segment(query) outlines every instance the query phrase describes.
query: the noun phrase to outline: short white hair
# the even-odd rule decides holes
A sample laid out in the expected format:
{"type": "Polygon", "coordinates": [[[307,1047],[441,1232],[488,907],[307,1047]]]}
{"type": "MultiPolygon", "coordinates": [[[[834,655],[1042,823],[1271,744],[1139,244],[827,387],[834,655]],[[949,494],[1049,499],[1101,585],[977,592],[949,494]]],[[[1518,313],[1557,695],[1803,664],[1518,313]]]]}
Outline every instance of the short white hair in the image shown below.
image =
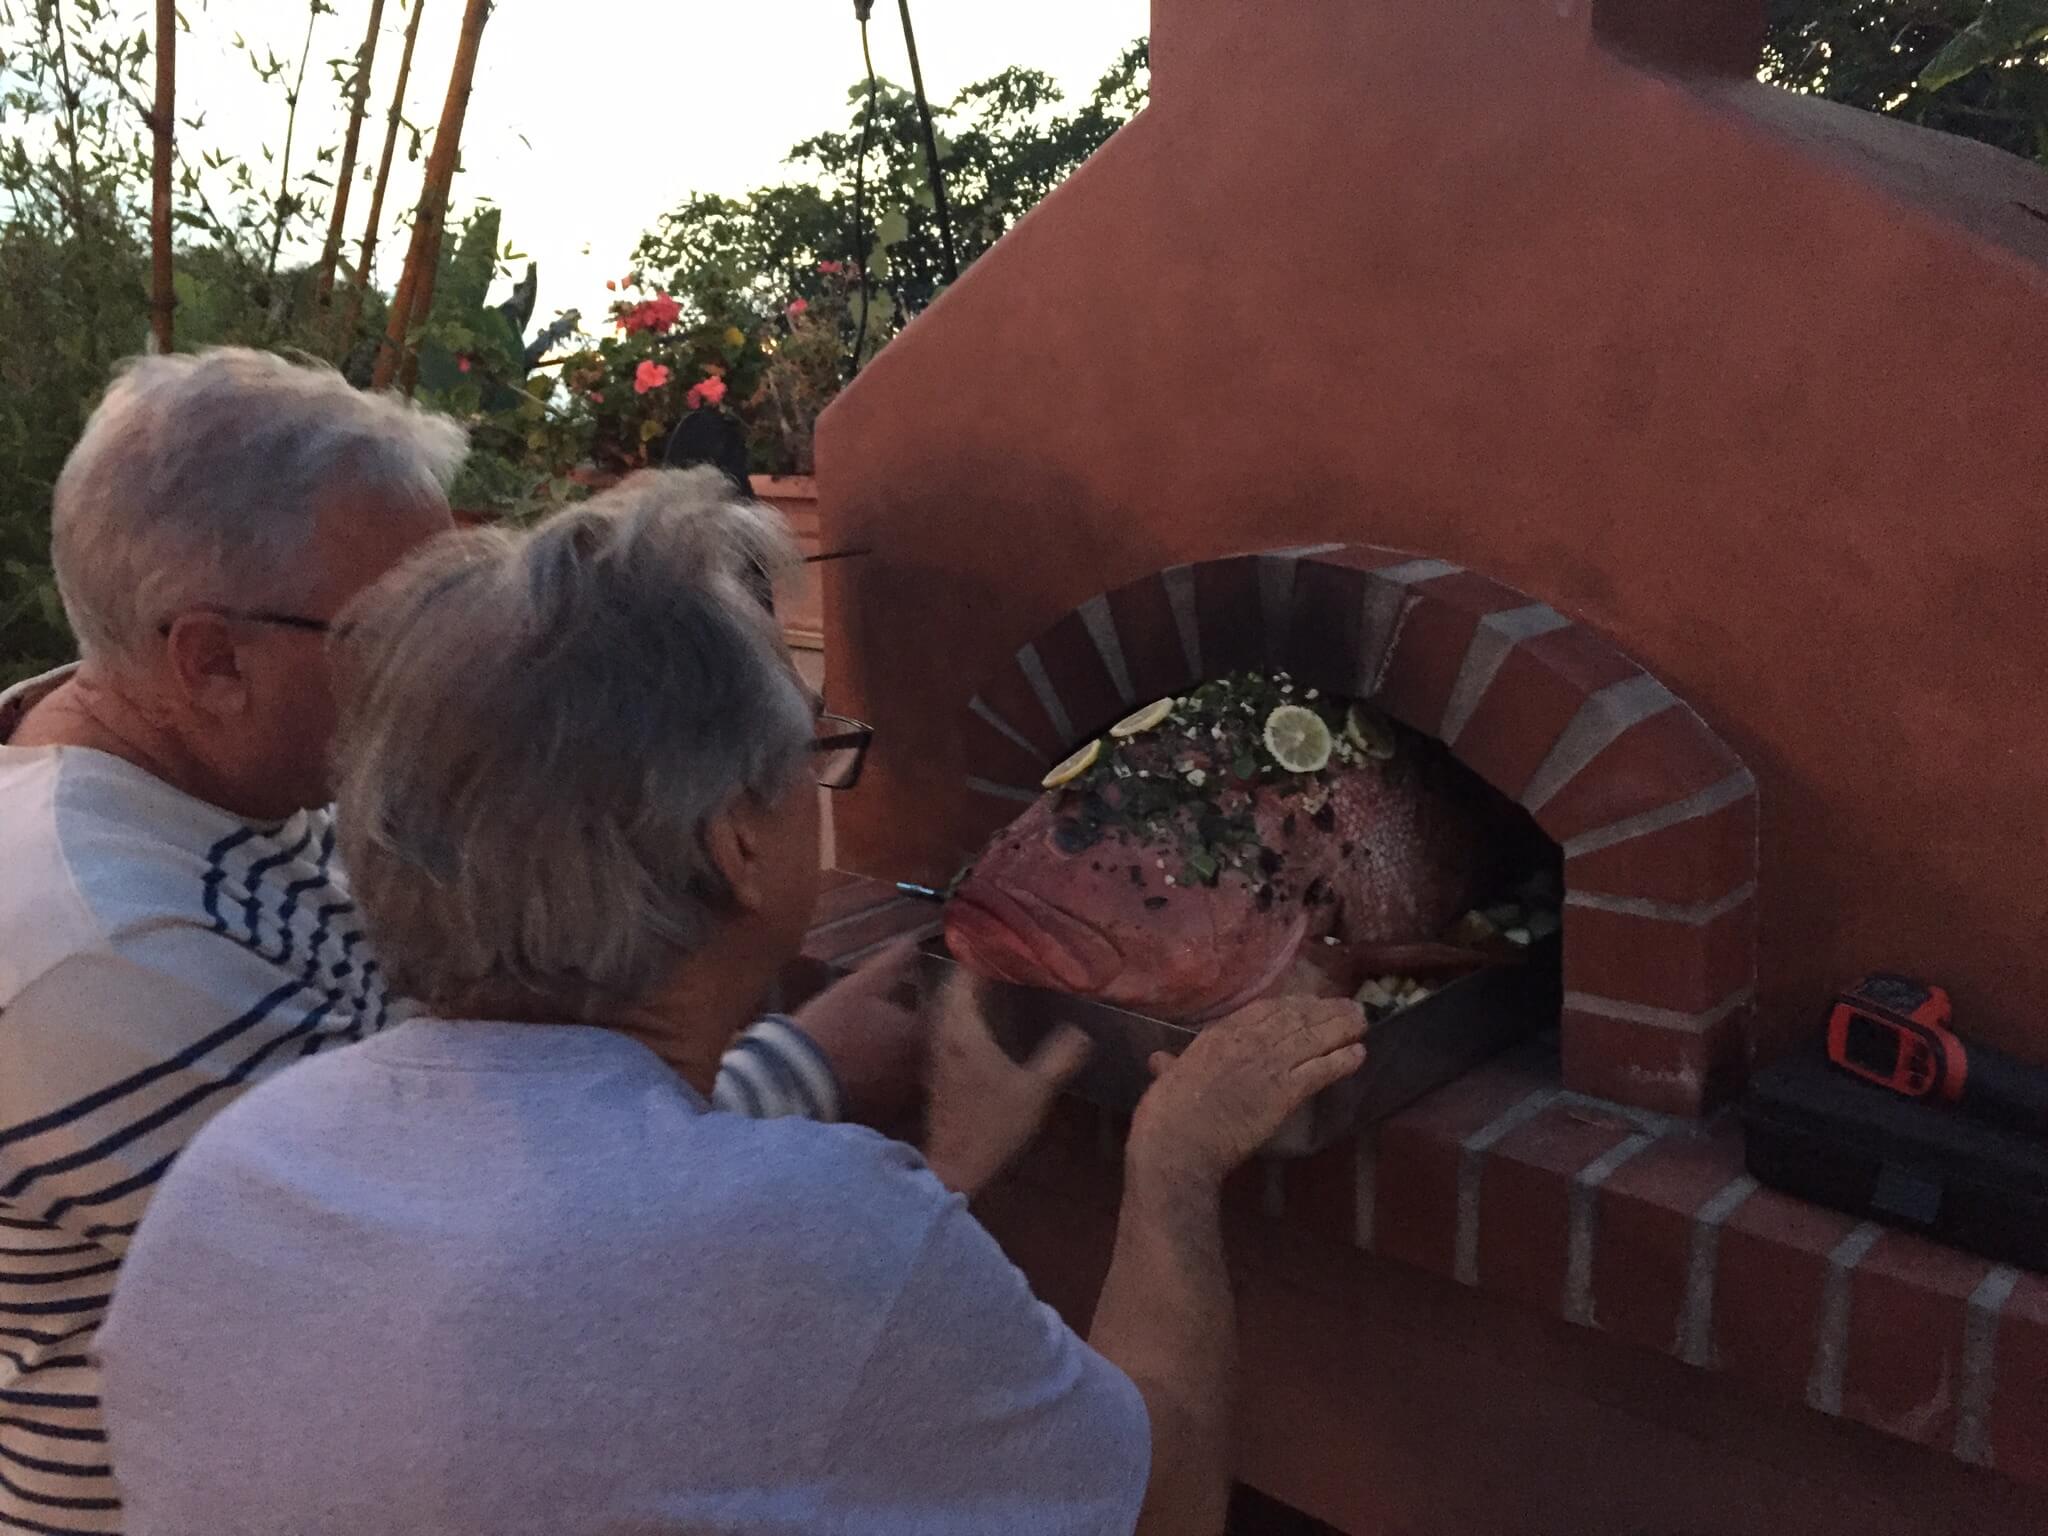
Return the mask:
{"type": "Polygon", "coordinates": [[[356,391],[335,369],[243,348],[219,348],[192,355],[150,355],[124,364],[68,458],[54,489],[52,522],[53,562],[62,603],[83,655],[118,659],[136,655],[162,621],[181,609],[211,603],[279,608],[302,602],[319,579],[304,559],[322,503],[346,490],[407,507],[445,502],[445,490],[467,451],[464,428],[398,398],[356,391]]]}
{"type": "Polygon", "coordinates": [[[583,1020],[652,994],[729,914],[730,894],[707,850],[707,826],[745,793],[771,802],[799,782],[814,733],[812,700],[792,667],[758,583],[795,559],[788,535],[771,510],[738,500],[718,470],[647,471],[520,534],[488,529],[439,536],[345,609],[333,643],[339,702],[337,828],[341,856],[389,983],[442,1013],[545,1012],[583,1020]]]}

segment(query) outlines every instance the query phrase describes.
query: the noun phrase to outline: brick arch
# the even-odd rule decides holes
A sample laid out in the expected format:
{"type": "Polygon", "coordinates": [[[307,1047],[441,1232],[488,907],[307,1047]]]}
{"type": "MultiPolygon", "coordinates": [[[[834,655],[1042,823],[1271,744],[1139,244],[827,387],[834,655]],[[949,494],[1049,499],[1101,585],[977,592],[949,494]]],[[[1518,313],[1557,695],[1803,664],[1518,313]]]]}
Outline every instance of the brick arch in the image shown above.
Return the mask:
{"type": "Polygon", "coordinates": [[[1314,687],[1371,701],[1411,727],[1440,738],[1483,779],[1525,807],[1565,854],[1563,1055],[1567,1087],[1651,1109],[1697,1115],[1740,1087],[1756,972],[1757,801],[1754,777],[1693,710],[1601,636],[1530,596],[1447,562],[1369,546],[1331,545],[1253,554],[1173,567],[1090,599],[1027,645],[970,699],[961,729],[969,799],[985,808],[990,831],[1035,797],[1045,768],[1132,708],[1235,668],[1285,668],[1314,687]]]}

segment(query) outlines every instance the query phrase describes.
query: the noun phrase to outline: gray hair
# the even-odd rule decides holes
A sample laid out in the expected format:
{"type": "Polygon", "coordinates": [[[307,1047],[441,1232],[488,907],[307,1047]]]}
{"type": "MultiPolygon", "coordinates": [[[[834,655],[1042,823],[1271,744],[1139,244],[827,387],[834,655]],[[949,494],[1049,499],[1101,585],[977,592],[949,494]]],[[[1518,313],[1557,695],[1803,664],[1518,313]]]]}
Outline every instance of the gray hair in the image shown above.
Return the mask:
{"type": "Polygon", "coordinates": [[[168,614],[205,603],[287,606],[304,601],[317,576],[303,558],[324,499],[345,488],[412,506],[440,499],[467,450],[463,428],[394,397],[358,392],[334,369],[242,348],[220,348],[193,355],[150,355],[124,364],[61,471],[53,497],[53,560],[62,603],[84,656],[132,657],[168,614]]]}
{"type": "Polygon", "coordinates": [[[706,826],[745,792],[771,800],[795,784],[813,735],[812,707],[756,585],[795,558],[774,513],[738,500],[717,470],[646,471],[522,534],[485,530],[440,536],[349,606],[335,640],[339,702],[337,825],[341,856],[390,983],[442,1013],[544,1008],[572,1020],[647,996],[714,931],[732,895],[707,854],[706,826]]]}

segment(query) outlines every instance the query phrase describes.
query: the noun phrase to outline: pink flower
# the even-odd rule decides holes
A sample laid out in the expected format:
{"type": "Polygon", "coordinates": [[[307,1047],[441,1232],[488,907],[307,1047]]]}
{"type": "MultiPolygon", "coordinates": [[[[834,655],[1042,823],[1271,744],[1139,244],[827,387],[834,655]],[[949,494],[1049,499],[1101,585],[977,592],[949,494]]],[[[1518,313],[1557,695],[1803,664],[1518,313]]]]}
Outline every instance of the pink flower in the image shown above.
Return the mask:
{"type": "Polygon", "coordinates": [[[457,364],[459,372],[466,374],[470,372],[472,367],[471,359],[465,355],[457,357],[457,364]]]}
{"type": "Polygon", "coordinates": [[[602,404],[605,398],[603,393],[598,391],[590,391],[588,397],[593,403],[602,404]]]}
{"type": "Polygon", "coordinates": [[[686,403],[692,410],[708,405],[716,406],[723,400],[727,392],[727,386],[723,378],[713,374],[690,388],[686,395],[686,403]]]}
{"type": "Polygon", "coordinates": [[[634,385],[636,393],[643,394],[662,387],[670,381],[671,373],[668,367],[643,358],[636,371],[634,385]]]}
{"type": "Polygon", "coordinates": [[[674,325],[680,313],[681,305],[663,292],[654,299],[643,302],[620,315],[617,323],[622,330],[629,334],[642,330],[657,334],[665,333],[674,325]]]}
{"type": "Polygon", "coordinates": [[[822,260],[817,265],[817,269],[821,274],[830,275],[840,275],[844,269],[842,262],[831,260],[822,260]]]}
{"type": "Polygon", "coordinates": [[[808,302],[799,296],[786,307],[786,314],[793,319],[800,317],[808,311],[808,302]]]}

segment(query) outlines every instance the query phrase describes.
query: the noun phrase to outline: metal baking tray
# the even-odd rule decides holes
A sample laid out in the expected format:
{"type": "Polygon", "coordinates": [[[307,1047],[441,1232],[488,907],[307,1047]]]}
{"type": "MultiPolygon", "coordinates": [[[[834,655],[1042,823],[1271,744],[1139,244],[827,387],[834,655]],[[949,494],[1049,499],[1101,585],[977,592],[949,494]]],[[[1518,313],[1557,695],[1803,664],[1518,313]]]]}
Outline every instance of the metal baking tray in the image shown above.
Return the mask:
{"type": "MultiPolygon", "coordinates": [[[[1446,983],[1425,1000],[1382,1019],[1367,1031],[1368,1060],[1354,1076],[1325,1090],[1295,1113],[1264,1151],[1271,1156],[1305,1156],[1386,1118],[1516,1042],[1557,1023],[1561,1005],[1561,943],[1553,936],[1531,947],[1526,956],[1473,970],[1446,983]]],[[[1129,1113],[1151,1082],[1147,1062],[1154,1052],[1181,1053],[1200,1030],[1056,992],[977,979],[989,1025],[1010,1056],[1022,1060],[1058,1023],[1072,1023],[1090,1036],[1095,1050],[1068,1092],[1113,1110],[1129,1113]]],[[[958,967],[939,938],[922,946],[925,985],[935,987],[958,967]]]]}

